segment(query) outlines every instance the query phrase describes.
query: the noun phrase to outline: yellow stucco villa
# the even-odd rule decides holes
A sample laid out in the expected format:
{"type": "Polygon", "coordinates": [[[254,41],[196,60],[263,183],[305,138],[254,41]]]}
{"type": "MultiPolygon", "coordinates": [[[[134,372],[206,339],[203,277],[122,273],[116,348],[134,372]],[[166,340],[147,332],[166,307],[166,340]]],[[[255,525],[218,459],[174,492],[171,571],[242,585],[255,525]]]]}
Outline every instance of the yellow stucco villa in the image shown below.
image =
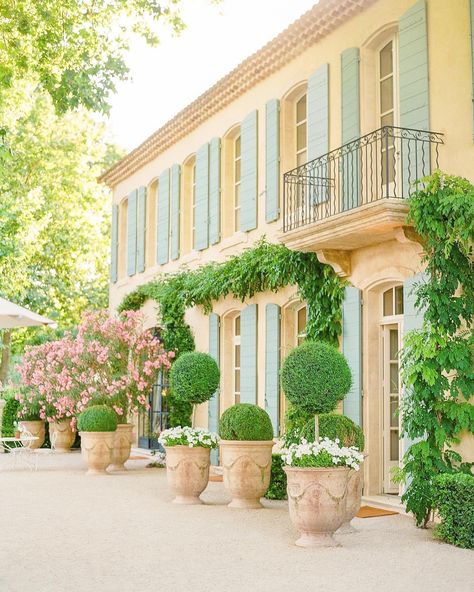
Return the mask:
{"type": "MultiPolygon", "coordinates": [[[[113,212],[110,305],[114,311],[126,295],[158,274],[172,273],[184,266],[192,269],[210,261],[219,262],[251,246],[262,237],[300,251],[311,251],[349,282],[345,292],[341,346],[353,372],[353,386],[342,411],[363,427],[366,439],[365,494],[398,493],[398,485],[391,480],[391,470],[401,459],[407,444],[400,439],[398,409],[401,394],[398,355],[405,331],[421,326],[421,314],[415,309],[412,287],[423,272],[420,243],[406,220],[406,201],[415,180],[438,168],[474,181],[473,68],[474,0],[323,0],[208,90],[103,175],[102,180],[113,189],[113,212]]],[[[197,307],[186,312],[186,319],[194,333],[197,350],[212,352],[219,362],[222,375],[220,393],[198,409],[197,425],[215,427],[216,417],[236,401],[254,402],[269,410],[277,434],[281,431],[285,402],[275,377],[280,360],[305,337],[306,303],[299,300],[296,286],[288,286],[277,293],[261,293],[243,303],[230,297],[214,302],[211,316],[197,307]]],[[[155,303],[148,300],[143,307],[149,326],[160,325],[155,303]]],[[[474,439],[465,439],[462,446],[467,460],[474,460],[474,439]]]]}

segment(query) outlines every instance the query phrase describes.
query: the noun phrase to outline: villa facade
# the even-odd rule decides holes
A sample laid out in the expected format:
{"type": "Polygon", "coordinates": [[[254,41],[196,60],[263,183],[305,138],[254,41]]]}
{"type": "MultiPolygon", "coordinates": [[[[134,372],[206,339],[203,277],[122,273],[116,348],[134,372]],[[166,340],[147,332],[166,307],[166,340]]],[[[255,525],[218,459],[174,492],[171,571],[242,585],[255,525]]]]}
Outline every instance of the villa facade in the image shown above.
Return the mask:
{"type": "MultiPolygon", "coordinates": [[[[341,348],[350,363],[354,381],[342,411],[363,427],[366,439],[365,494],[399,493],[391,478],[391,468],[398,465],[408,443],[400,439],[398,408],[401,395],[398,354],[404,333],[421,325],[422,315],[414,306],[413,285],[423,277],[422,248],[406,219],[408,197],[417,179],[438,168],[474,181],[474,67],[473,62],[474,0],[323,0],[216,84],[101,177],[113,190],[113,212],[110,305],[114,311],[127,293],[159,274],[173,273],[184,266],[191,269],[211,261],[219,262],[255,244],[262,236],[296,250],[313,252],[348,282],[345,294],[341,348]]],[[[187,311],[186,318],[194,333],[197,350],[211,352],[221,365],[221,391],[198,410],[198,424],[215,428],[218,416],[236,401],[257,403],[269,411],[277,434],[281,432],[286,404],[276,379],[282,359],[305,338],[306,303],[299,300],[297,286],[289,286],[276,293],[261,293],[244,303],[229,297],[216,301],[209,316],[197,307],[187,311]]],[[[159,312],[151,300],[143,306],[150,327],[159,325],[159,312]]],[[[474,439],[464,439],[461,449],[467,460],[474,460],[474,439]]]]}

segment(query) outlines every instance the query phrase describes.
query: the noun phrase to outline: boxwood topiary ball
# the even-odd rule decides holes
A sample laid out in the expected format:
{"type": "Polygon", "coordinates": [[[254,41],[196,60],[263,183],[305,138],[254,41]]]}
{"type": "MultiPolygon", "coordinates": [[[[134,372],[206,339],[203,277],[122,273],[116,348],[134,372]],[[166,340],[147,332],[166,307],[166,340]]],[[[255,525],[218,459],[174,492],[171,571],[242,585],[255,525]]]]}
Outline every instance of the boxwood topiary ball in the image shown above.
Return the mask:
{"type": "MultiPolygon", "coordinates": [[[[355,446],[362,452],[364,448],[364,437],[363,430],[348,417],[340,414],[328,414],[319,414],[319,436],[322,438],[326,437],[332,440],[338,438],[343,446],[355,446]]],[[[301,436],[308,441],[314,441],[315,435],[315,430],[314,419],[310,419],[301,432],[301,436]]]]}
{"type": "Polygon", "coordinates": [[[78,430],[82,432],[111,432],[117,430],[117,415],[112,409],[105,405],[95,405],[85,409],[85,410],[78,415],[78,430]]]}
{"type": "Polygon", "coordinates": [[[170,385],[173,393],[177,400],[194,404],[202,403],[210,399],[219,386],[220,372],[216,362],[209,354],[201,352],[185,352],[173,363],[170,373],[170,385]]]}
{"type": "Polygon", "coordinates": [[[351,371],[345,358],[340,352],[330,345],[323,342],[313,341],[307,341],[290,352],[283,364],[281,371],[281,385],[288,400],[294,405],[302,410],[312,414],[328,413],[334,411],[338,401],[342,400],[349,390],[352,382],[351,371]]]}
{"type": "Polygon", "coordinates": [[[226,410],[222,415],[219,422],[219,434],[222,440],[256,441],[267,441],[273,439],[273,428],[270,417],[266,411],[256,405],[245,403],[241,403],[233,406],[226,410]]]}

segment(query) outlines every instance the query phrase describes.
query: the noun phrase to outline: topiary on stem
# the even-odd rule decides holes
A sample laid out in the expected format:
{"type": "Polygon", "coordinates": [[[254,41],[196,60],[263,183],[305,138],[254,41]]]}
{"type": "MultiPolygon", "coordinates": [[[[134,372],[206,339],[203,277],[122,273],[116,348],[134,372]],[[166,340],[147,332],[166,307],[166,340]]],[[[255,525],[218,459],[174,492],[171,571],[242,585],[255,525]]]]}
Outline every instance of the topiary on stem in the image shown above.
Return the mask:
{"type": "Polygon", "coordinates": [[[345,357],[331,345],[320,341],[307,341],[292,350],[285,360],[281,370],[281,384],[287,398],[291,404],[303,411],[315,415],[315,439],[319,439],[318,414],[333,412],[338,402],[342,400],[350,389],[352,381],[351,372],[345,357]]]}
{"type": "Polygon", "coordinates": [[[273,440],[273,428],[270,417],[266,411],[256,405],[245,403],[241,403],[228,408],[222,415],[219,422],[219,434],[222,440],[257,441],[266,441],[273,440]]]}
{"type": "Polygon", "coordinates": [[[209,354],[201,352],[185,352],[173,364],[170,373],[170,385],[172,393],[177,400],[184,403],[185,402],[195,405],[208,401],[212,396],[219,386],[220,376],[220,372],[216,362],[209,354]]]}

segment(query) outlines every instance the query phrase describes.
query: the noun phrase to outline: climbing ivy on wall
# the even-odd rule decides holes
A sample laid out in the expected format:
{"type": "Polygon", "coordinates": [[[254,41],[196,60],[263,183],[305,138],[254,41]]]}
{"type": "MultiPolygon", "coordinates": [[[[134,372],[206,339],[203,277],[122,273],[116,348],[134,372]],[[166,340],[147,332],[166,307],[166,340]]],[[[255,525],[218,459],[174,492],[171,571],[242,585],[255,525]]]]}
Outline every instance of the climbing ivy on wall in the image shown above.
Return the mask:
{"type": "Polygon", "coordinates": [[[332,268],[319,262],[315,254],[292,251],[282,245],[268,243],[263,238],[252,248],[246,250],[222,263],[209,263],[195,270],[185,270],[172,274],[162,275],[127,295],[118,310],[138,310],[147,299],[155,300],[159,305],[163,330],[162,337],[166,349],[177,349],[177,354],[194,349],[194,340],[190,329],[185,320],[185,309],[196,306],[202,306],[206,314],[212,311],[213,302],[230,295],[243,301],[261,292],[275,292],[288,285],[298,285],[299,295],[308,305],[307,336],[311,339],[322,339],[336,345],[341,331],[341,308],[344,292],[342,282],[332,268]]]}
{"type": "Polygon", "coordinates": [[[474,433],[474,406],[469,401],[474,392],[474,340],[472,328],[474,312],[474,270],[473,255],[474,233],[474,186],[464,179],[447,175],[439,171],[424,180],[425,187],[411,197],[409,218],[423,241],[427,280],[416,288],[417,306],[425,312],[422,329],[412,331],[405,336],[402,354],[402,378],[407,392],[402,407],[402,432],[415,442],[406,452],[400,477],[406,481],[407,489],[402,498],[408,510],[414,513],[418,525],[426,526],[433,508],[433,480],[439,473],[469,472],[472,463],[466,463],[453,448],[463,431],[474,433]]]}

